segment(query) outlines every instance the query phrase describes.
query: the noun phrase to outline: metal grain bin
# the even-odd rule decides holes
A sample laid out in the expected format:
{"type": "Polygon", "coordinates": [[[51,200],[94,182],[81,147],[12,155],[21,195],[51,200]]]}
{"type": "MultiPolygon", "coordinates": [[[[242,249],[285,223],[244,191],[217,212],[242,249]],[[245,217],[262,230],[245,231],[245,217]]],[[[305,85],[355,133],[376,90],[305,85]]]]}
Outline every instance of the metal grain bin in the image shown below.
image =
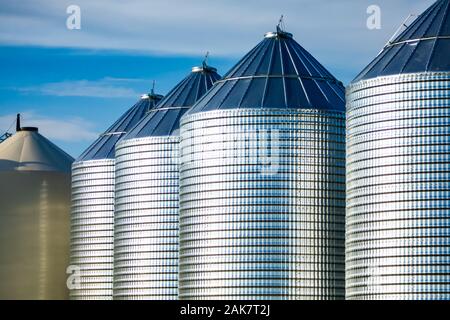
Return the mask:
{"type": "Polygon", "coordinates": [[[43,136],[39,134],[37,128],[19,128],[18,132],[0,144],[0,300],[23,299],[68,299],[68,292],[66,284],[66,271],[69,261],[70,181],[70,169],[73,159],[43,136]]]}
{"type": "Polygon", "coordinates": [[[179,294],[182,299],[342,299],[344,295],[345,152],[344,87],[313,57],[293,39],[292,35],[277,28],[277,32],[271,32],[235,66],[201,99],[181,118],[180,211],[180,277],[179,294]]]}
{"type": "Polygon", "coordinates": [[[346,260],[346,294],[349,299],[450,299],[450,88],[450,0],[436,2],[393,41],[389,43],[377,57],[354,81],[347,89],[347,209],[346,260]]]}
{"type": "Polygon", "coordinates": [[[158,106],[133,128],[116,146],[116,193],[114,229],[114,299],[143,299],[162,300],[177,299],[178,287],[178,174],[179,119],[212,85],[219,77],[214,68],[205,66],[197,67],[169,93],[158,106]]]}
{"type": "Polygon", "coordinates": [[[71,290],[70,295],[72,299],[112,299],[113,275],[113,251],[114,203],[115,145],[120,138],[141,119],[150,110],[161,100],[162,96],[152,93],[144,96],[122,116],[83,153],[72,166],[72,204],[71,227],[71,266],[79,268],[80,282],[78,287],[71,290]]]}

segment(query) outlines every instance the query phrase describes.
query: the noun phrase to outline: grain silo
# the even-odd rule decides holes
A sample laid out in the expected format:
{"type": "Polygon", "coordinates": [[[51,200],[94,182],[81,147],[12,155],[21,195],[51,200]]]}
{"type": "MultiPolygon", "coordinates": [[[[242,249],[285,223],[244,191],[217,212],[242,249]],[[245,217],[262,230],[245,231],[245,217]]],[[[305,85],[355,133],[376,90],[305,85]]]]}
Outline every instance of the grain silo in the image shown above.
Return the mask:
{"type": "Polygon", "coordinates": [[[18,131],[0,144],[0,300],[21,299],[67,299],[66,270],[69,260],[70,182],[70,167],[74,159],[37,132],[38,128],[18,126],[18,131]]]}
{"type": "Polygon", "coordinates": [[[450,140],[450,0],[439,0],[421,15],[394,40],[389,42],[380,54],[360,73],[347,90],[347,223],[346,246],[346,295],[350,299],[450,299],[450,140]]]}
{"type": "Polygon", "coordinates": [[[114,241],[114,299],[138,299],[161,300],[178,299],[178,190],[179,170],[178,166],[179,132],[179,118],[220,78],[215,69],[205,64],[201,67],[195,67],[190,74],[168,93],[164,99],[116,145],[116,191],[114,241]]]}
{"type": "Polygon", "coordinates": [[[180,211],[180,282],[179,291],[181,299],[340,299],[344,297],[345,144],[344,87],[312,56],[293,39],[292,35],[277,28],[276,32],[268,32],[262,41],[246,55],[201,99],[181,118],[180,211]]]}
{"type": "Polygon", "coordinates": [[[162,96],[153,93],[145,95],[123,115],[80,156],[72,166],[72,204],[71,227],[71,265],[78,268],[78,272],[80,276],[78,287],[71,290],[70,295],[72,299],[112,299],[113,265],[113,253],[114,201],[115,145],[120,138],[141,119],[150,110],[160,101],[162,96]]]}

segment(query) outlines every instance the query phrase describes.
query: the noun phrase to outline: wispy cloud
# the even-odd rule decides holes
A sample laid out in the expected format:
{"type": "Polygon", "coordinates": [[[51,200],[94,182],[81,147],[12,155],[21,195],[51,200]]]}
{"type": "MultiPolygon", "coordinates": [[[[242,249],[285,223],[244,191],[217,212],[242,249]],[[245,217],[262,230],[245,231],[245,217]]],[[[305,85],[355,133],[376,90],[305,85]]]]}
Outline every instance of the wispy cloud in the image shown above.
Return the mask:
{"type": "Polygon", "coordinates": [[[1,11],[0,16],[0,43],[102,49],[139,50],[168,54],[203,54],[207,49],[216,55],[239,55],[248,50],[261,36],[263,32],[273,30],[278,18],[283,13],[286,17],[286,26],[304,44],[332,60],[347,59],[351,55],[353,60],[362,53],[377,52],[407,15],[412,12],[419,13],[435,0],[379,0],[375,2],[382,8],[382,29],[378,31],[370,31],[366,28],[367,6],[374,4],[374,0],[342,0],[338,1],[324,0],[282,0],[278,1],[266,0],[216,0],[154,0],[150,1],[140,0],[96,0],[50,0],[20,1],[0,0],[1,11]],[[66,8],[72,4],[77,4],[81,9],[81,30],[66,30],[66,8]]]}
{"type": "MultiPolygon", "coordinates": [[[[77,117],[68,117],[58,118],[39,115],[39,114],[32,110],[21,112],[23,121],[22,126],[37,126],[42,134],[51,140],[55,140],[65,142],[85,142],[94,140],[98,137],[99,133],[94,130],[95,125],[88,120],[77,117]]],[[[1,130],[12,130],[11,126],[14,122],[16,118],[16,114],[7,114],[9,115],[0,116],[0,126],[1,130]]]]}
{"type": "Polygon", "coordinates": [[[133,89],[133,85],[137,83],[150,83],[150,80],[146,79],[138,79],[116,78],[108,77],[94,81],[88,80],[77,80],[46,83],[35,86],[21,87],[11,88],[25,94],[37,94],[50,96],[69,97],[84,97],[107,98],[135,98],[139,96],[139,93],[133,89]]]}

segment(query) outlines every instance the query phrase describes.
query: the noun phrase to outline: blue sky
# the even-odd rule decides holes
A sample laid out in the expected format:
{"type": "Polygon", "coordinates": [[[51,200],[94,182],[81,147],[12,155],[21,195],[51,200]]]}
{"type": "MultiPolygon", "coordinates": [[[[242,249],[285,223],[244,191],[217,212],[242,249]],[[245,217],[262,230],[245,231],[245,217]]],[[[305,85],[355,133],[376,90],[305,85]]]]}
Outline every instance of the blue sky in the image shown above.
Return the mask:
{"type": "Polygon", "coordinates": [[[200,64],[206,51],[211,51],[209,62],[223,74],[244,54],[260,41],[264,32],[273,30],[280,15],[284,13],[286,29],[294,34],[295,39],[309,51],[339,79],[347,84],[367,63],[372,60],[406,17],[411,13],[421,13],[434,0],[280,0],[276,1],[262,0],[127,0],[48,0],[20,1],[0,0],[0,134],[7,130],[18,112],[23,113],[24,125],[38,125],[41,132],[74,157],[78,156],[93,140],[138,99],[139,95],[149,91],[152,80],[156,80],[156,90],[164,95],[190,71],[191,67],[200,64]],[[73,3],[81,8],[81,30],[66,29],[66,8],[73,3]],[[381,9],[381,30],[369,30],[366,26],[367,6],[377,4],[381,9]]]}

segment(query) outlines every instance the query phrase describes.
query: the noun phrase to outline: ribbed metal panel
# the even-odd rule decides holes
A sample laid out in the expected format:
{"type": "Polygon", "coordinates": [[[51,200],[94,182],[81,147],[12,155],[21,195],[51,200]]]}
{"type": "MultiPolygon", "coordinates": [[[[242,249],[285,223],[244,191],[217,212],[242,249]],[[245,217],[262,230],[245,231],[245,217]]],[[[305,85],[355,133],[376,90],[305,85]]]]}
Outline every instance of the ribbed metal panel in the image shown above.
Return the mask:
{"type": "Polygon", "coordinates": [[[140,100],[130,108],[94,142],[88,147],[72,166],[72,186],[71,263],[73,267],[80,268],[80,278],[81,284],[79,289],[71,289],[71,299],[112,299],[113,276],[114,208],[115,144],[147,114],[148,114],[163,97],[152,91],[150,94],[142,96],[140,100]]]}
{"type": "Polygon", "coordinates": [[[181,299],[338,299],[344,296],[345,161],[345,118],[342,112],[312,110],[276,109],[240,109],[236,110],[221,110],[189,114],[181,119],[180,210],[180,283],[179,293],[181,299]]]}
{"type": "Polygon", "coordinates": [[[76,162],[72,165],[72,203],[71,226],[71,265],[80,267],[80,288],[71,290],[70,295],[71,299],[112,299],[113,264],[114,190],[114,159],[110,159],[76,162]]]}
{"type": "Polygon", "coordinates": [[[194,67],[191,72],[170,91],[157,107],[147,114],[135,127],[130,130],[116,146],[116,193],[115,216],[114,299],[121,299],[173,300],[178,298],[178,251],[179,155],[179,122],[181,117],[198,99],[202,97],[220,76],[216,73],[216,69],[208,66],[205,61],[202,67],[194,67]]]}
{"type": "Polygon", "coordinates": [[[115,240],[114,261],[114,299],[134,299],[167,300],[177,299],[178,291],[178,185],[179,174],[178,169],[178,148],[179,136],[167,136],[165,137],[153,137],[123,140],[116,145],[116,176],[115,221],[114,236],[115,240]]]}
{"type": "Polygon", "coordinates": [[[347,189],[346,294],[349,299],[450,299],[450,85],[450,73],[424,73],[383,77],[355,83],[348,88],[347,141],[347,189]]]}

